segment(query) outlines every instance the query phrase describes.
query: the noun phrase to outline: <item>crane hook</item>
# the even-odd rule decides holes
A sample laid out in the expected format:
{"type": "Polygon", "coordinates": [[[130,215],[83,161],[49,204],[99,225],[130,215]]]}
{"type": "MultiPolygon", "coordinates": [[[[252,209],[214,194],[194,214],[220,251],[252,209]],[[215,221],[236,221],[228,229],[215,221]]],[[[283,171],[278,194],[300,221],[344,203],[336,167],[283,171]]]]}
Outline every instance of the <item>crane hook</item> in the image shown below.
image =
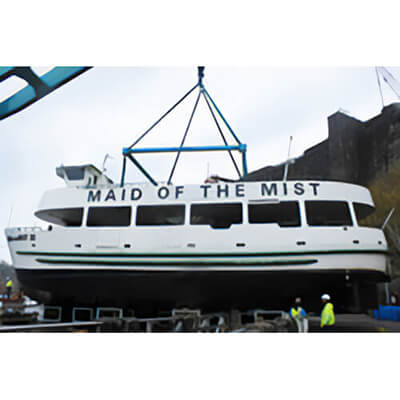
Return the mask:
{"type": "Polygon", "coordinates": [[[202,81],[202,80],[204,76],[204,71],[205,67],[203,66],[198,66],[198,76],[199,82],[198,82],[201,87],[203,86],[202,81]]]}

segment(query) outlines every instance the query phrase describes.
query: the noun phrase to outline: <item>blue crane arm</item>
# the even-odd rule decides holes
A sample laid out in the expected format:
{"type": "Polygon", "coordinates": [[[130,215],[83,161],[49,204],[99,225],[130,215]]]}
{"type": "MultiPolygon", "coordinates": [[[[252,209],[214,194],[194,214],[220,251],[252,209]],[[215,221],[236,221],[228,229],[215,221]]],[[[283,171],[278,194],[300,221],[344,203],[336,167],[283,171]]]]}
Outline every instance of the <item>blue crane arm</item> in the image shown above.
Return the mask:
{"type": "Polygon", "coordinates": [[[71,80],[90,69],[92,67],[56,67],[40,77],[35,74],[30,67],[0,67],[0,83],[12,76],[17,76],[25,80],[28,85],[0,103],[0,120],[4,119],[22,110],[71,80]]]}

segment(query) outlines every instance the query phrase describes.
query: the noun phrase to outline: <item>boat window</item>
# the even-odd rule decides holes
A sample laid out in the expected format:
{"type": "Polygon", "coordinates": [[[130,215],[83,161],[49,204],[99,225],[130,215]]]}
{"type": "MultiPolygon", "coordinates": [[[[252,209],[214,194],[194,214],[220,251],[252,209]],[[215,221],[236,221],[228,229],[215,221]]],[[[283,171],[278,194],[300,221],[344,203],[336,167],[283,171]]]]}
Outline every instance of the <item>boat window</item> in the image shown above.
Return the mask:
{"type": "Polygon", "coordinates": [[[137,206],[136,226],[140,226],[168,225],[183,225],[185,220],[185,205],[162,205],[160,206],[137,206]]]}
{"type": "Polygon", "coordinates": [[[215,203],[213,204],[195,204],[191,205],[191,216],[190,223],[193,225],[209,225],[214,228],[229,228],[233,224],[242,224],[242,203],[229,203],[227,204],[215,203]]]}
{"type": "Polygon", "coordinates": [[[80,166],[72,166],[68,167],[65,167],[65,172],[69,180],[82,180],[84,177],[84,167],[80,166]]]}
{"type": "Polygon", "coordinates": [[[131,221],[131,206],[122,206],[120,207],[90,207],[88,211],[87,226],[98,227],[112,227],[129,226],[131,221]]]}
{"type": "Polygon", "coordinates": [[[367,204],[361,203],[353,203],[354,209],[356,215],[357,221],[359,226],[374,227],[376,227],[375,226],[369,217],[374,213],[375,209],[373,206],[367,204]]]}
{"type": "Polygon", "coordinates": [[[300,218],[299,205],[297,201],[285,201],[280,203],[270,204],[249,204],[248,209],[249,223],[276,223],[283,227],[297,227],[301,225],[300,218]]]}
{"type": "Polygon", "coordinates": [[[66,208],[62,209],[52,209],[37,211],[35,214],[35,216],[45,221],[53,223],[58,225],[70,227],[78,227],[82,225],[83,208],[66,208]]]}
{"type": "Polygon", "coordinates": [[[26,234],[22,234],[24,235],[18,235],[14,237],[12,236],[8,236],[7,239],[9,242],[12,241],[23,241],[28,240],[28,235],[26,234]]]}
{"type": "Polygon", "coordinates": [[[353,224],[351,218],[348,203],[343,201],[305,201],[305,205],[307,217],[307,221],[308,225],[313,226],[352,226],[353,224]]]}

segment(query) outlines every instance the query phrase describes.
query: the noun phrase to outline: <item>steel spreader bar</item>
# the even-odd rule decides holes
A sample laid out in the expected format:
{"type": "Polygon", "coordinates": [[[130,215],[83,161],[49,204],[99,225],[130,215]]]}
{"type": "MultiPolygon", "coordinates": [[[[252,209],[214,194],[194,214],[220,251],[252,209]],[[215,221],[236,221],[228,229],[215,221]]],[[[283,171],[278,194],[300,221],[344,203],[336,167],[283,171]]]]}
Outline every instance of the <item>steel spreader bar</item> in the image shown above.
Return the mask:
{"type": "Polygon", "coordinates": [[[179,152],[177,151],[188,152],[213,151],[217,151],[236,150],[242,152],[242,153],[246,151],[246,144],[239,144],[241,145],[215,146],[188,146],[180,148],[181,147],[168,147],[146,148],[133,148],[135,149],[125,148],[123,150],[123,155],[127,156],[128,154],[151,153],[179,152]]]}
{"type": "Polygon", "coordinates": [[[179,158],[181,153],[181,150],[183,146],[187,136],[192,120],[197,108],[200,98],[201,94],[201,90],[198,95],[192,112],[187,126],[183,137],[178,151],[171,171],[168,179],[167,184],[170,184],[177,164],[179,158]]]}

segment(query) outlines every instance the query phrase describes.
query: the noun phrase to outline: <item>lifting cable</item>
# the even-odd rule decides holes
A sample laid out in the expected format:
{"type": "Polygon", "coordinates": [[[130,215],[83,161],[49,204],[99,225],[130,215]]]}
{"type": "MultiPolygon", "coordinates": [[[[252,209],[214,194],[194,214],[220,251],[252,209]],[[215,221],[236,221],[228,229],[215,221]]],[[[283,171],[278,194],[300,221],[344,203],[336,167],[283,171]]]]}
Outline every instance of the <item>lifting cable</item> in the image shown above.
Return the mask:
{"type": "Polygon", "coordinates": [[[193,87],[176,103],[153,124],[130,146],[123,150],[123,163],[121,179],[121,186],[123,186],[125,177],[126,167],[126,158],[128,157],[133,164],[149,179],[152,184],[157,185],[157,183],[131,154],[134,152],[149,152],[172,151],[176,151],[177,153],[175,160],[168,179],[167,184],[171,184],[172,178],[176,168],[180,155],[182,151],[227,150],[229,155],[238,174],[240,180],[242,176],[231,150],[238,150],[242,153],[243,161],[243,173],[247,174],[247,167],[245,153],[247,146],[241,143],[207,91],[204,86],[202,80],[204,76],[204,67],[198,67],[198,83],[193,87]],[[196,88],[200,89],[187,125],[181,142],[179,148],[157,149],[132,149],[155,127],[172,111],[190,95],[196,88]],[[186,139],[195,113],[202,94],[225,146],[212,146],[207,148],[201,147],[195,148],[184,148],[184,144],[186,139]],[[227,141],[223,133],[214,110],[215,110],[237,143],[237,146],[229,146],[227,141]]]}
{"type": "Polygon", "coordinates": [[[175,170],[179,157],[181,153],[181,150],[183,146],[192,121],[194,115],[198,105],[200,98],[202,92],[200,91],[198,95],[192,112],[187,126],[182,140],[173,165],[170,175],[168,179],[167,184],[170,184],[172,179],[173,174],[175,170]]]}
{"type": "Polygon", "coordinates": [[[129,145],[129,149],[133,148],[136,144],[140,141],[163,119],[173,110],[187,97],[200,85],[196,84],[193,88],[188,91],[178,102],[174,105],[164,114],[149,128],[130,146],[129,145]]]}
{"type": "MultiPolygon", "coordinates": [[[[226,139],[219,124],[213,111],[210,103],[207,97],[202,90],[203,97],[205,98],[207,105],[216,124],[218,130],[220,134],[225,145],[227,146],[228,144],[226,139]]],[[[227,150],[240,179],[242,177],[240,171],[234,158],[232,154],[231,150],[227,150]]]]}

